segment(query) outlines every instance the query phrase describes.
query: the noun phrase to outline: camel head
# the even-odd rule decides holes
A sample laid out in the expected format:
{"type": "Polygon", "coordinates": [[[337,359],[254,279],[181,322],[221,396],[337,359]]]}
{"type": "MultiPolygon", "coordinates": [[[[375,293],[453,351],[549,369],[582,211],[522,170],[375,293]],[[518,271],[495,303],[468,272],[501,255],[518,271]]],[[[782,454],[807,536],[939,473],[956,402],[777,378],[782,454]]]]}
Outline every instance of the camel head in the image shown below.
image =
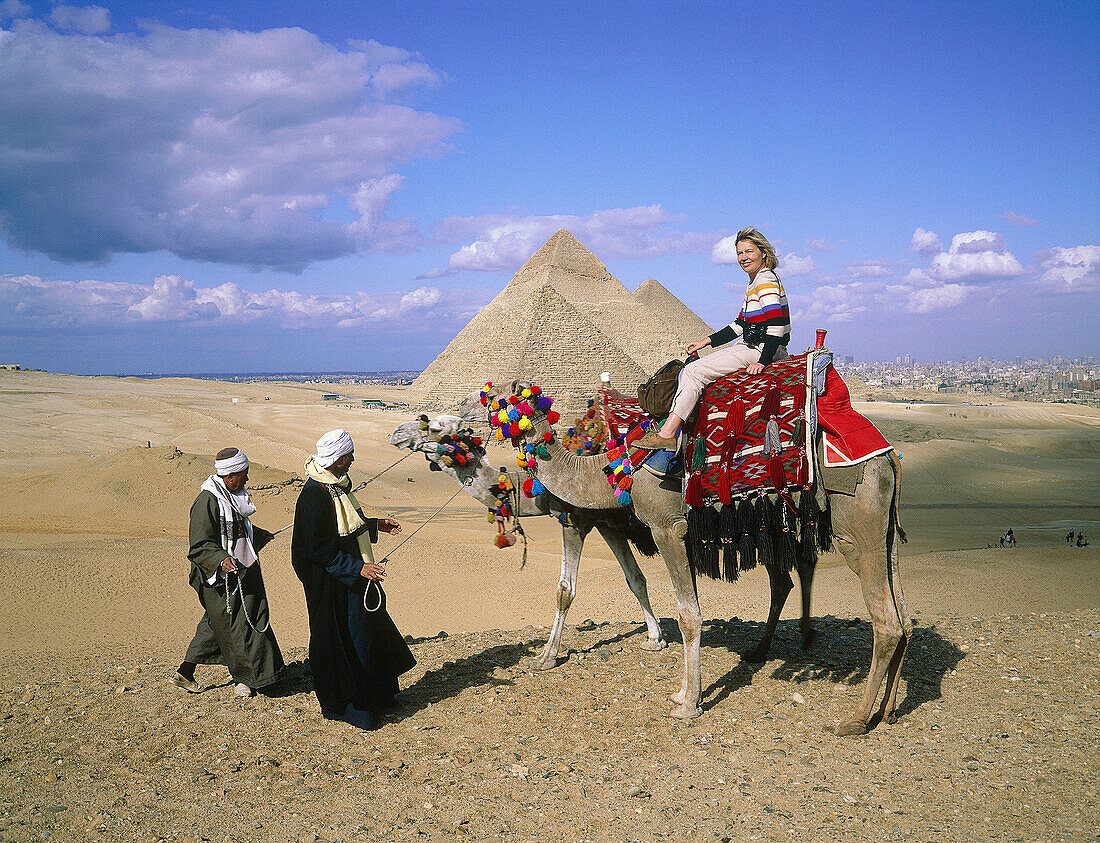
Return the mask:
{"type": "Polygon", "coordinates": [[[400,424],[391,434],[388,441],[396,447],[423,453],[434,468],[461,468],[467,466],[474,467],[484,454],[480,437],[476,436],[461,416],[445,414],[431,418],[422,414],[418,419],[400,424]]]}

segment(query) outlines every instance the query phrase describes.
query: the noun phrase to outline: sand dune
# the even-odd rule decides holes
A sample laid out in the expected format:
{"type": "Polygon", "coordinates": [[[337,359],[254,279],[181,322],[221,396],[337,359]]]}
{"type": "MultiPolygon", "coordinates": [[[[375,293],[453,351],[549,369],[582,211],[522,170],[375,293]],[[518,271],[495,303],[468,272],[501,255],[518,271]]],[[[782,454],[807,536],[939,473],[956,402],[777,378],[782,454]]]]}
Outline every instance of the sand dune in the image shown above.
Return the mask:
{"type": "MultiPolygon", "coordinates": [[[[386,757],[419,756],[424,728],[467,746],[474,761],[455,787],[476,792],[506,829],[524,828],[523,795],[494,783],[503,705],[515,734],[560,734],[571,726],[609,735],[628,721],[646,723],[632,757],[642,757],[659,733],[665,767],[703,750],[702,733],[743,753],[702,758],[696,774],[723,782],[762,763],[797,783],[803,772],[771,754],[771,725],[803,742],[827,792],[833,764],[859,772],[861,755],[826,739],[815,725],[851,709],[870,652],[859,583],[835,553],[821,557],[812,606],[822,632],[822,649],[798,657],[792,622],[781,625],[779,662],[763,681],[736,659],[767,614],[767,576],[757,569],[733,585],[700,580],[708,712],[691,727],[653,719],[681,658],[674,649],[641,662],[630,641],[641,615],[608,548],[593,537],[586,547],[570,624],[611,623],[602,639],[568,626],[564,646],[577,649],[561,676],[537,683],[520,666],[553,618],[561,533],[551,518],[525,519],[529,562],[521,569],[522,546],[498,551],[483,507],[461,492],[417,454],[405,459],[386,439],[403,415],[321,403],[317,386],[75,377],[28,372],[0,373],[0,582],[0,751],[18,783],[10,801],[32,807],[0,814],[0,832],[22,840],[37,825],[64,839],[134,839],[138,828],[218,828],[185,808],[161,814],[160,780],[198,805],[213,801],[232,817],[229,839],[250,840],[255,829],[286,822],[236,795],[231,763],[220,796],[205,783],[224,774],[191,770],[184,747],[213,759],[252,756],[257,745],[317,759],[333,748],[354,753],[362,738],[318,724],[301,658],[308,634],[302,591],[289,565],[289,530],[261,554],[275,631],[298,671],[287,696],[227,714],[213,692],[183,702],[161,684],[186,647],[201,612],[187,582],[187,513],[216,449],[232,443],[249,452],[256,524],[275,530],[290,522],[306,456],[320,432],[345,426],[357,440],[353,479],[360,482],[391,466],[359,498],[404,523],[402,537],[382,536],[381,553],[393,551],[387,581],[391,612],[422,662],[410,689],[413,706],[379,741],[386,757]],[[136,798],[121,794],[105,771],[114,758],[143,789],[136,798]],[[210,718],[210,707],[231,721],[220,739],[187,725],[210,718]],[[45,805],[65,793],[87,810],[54,816],[45,805]],[[68,758],[69,784],[50,785],[57,753],[68,758]],[[93,713],[109,749],[100,751],[81,714],[93,713]],[[785,714],[797,682],[808,682],[798,714],[785,714]],[[456,686],[457,664],[477,669],[456,686]],[[552,707],[575,720],[555,728],[552,707]],[[128,734],[147,735],[126,750],[128,734]],[[827,665],[848,665],[838,679],[827,665]],[[445,502],[439,515],[409,538],[445,502]]],[[[877,753],[906,753],[905,776],[866,783],[910,819],[869,822],[864,830],[904,829],[925,839],[937,825],[924,793],[942,766],[926,749],[940,723],[965,744],[977,720],[1009,738],[998,685],[1005,664],[1043,673],[1014,711],[1049,702],[1056,684],[1061,731],[993,754],[1016,775],[1038,777],[1051,752],[1065,753],[1065,785],[1043,786],[1033,808],[1020,808],[1016,779],[990,772],[991,796],[955,801],[947,790],[932,803],[961,805],[965,822],[980,838],[986,812],[1012,815],[1022,837],[1052,839],[1089,825],[1096,812],[1079,769],[1098,760],[1081,724],[1097,722],[1094,667],[1078,672],[1100,601],[1097,549],[1068,548],[1063,537],[1071,527],[1100,538],[1100,412],[1046,405],[895,404],[877,401],[860,404],[894,442],[904,461],[901,519],[911,539],[902,549],[902,582],[919,631],[906,673],[903,722],[873,733],[877,753]],[[991,617],[1000,643],[967,682],[935,690],[967,650],[984,648],[991,617]],[[1015,551],[989,547],[1010,526],[1021,544],[1015,551]]],[[[437,835],[506,833],[485,818],[437,822],[424,804],[455,799],[433,788],[431,776],[396,780],[371,754],[362,770],[405,808],[369,831],[389,837],[416,820],[437,835]]],[[[578,788],[539,798],[554,816],[546,839],[574,839],[571,800],[593,814],[592,827],[626,834],[632,824],[596,804],[632,785],[574,760],[578,788]]],[[[301,824],[341,822],[318,791],[278,779],[301,824]]],[[[655,612],[674,635],[675,601],[660,559],[643,561],[655,612]]],[[[694,794],[676,790],[651,803],[662,815],[693,816],[694,829],[709,827],[694,794]]],[[[832,828],[836,813],[805,795],[768,802],[799,811],[807,828],[832,828]]],[[[708,790],[725,813],[744,809],[750,785],[740,779],[739,791],[708,790]]],[[[339,387],[359,397],[401,398],[400,388],[339,387]]],[[[719,826],[775,832],[774,816],[719,826]]],[[[798,597],[792,594],[783,618],[798,617],[798,597]]],[[[206,668],[206,681],[225,681],[223,668],[206,668]]],[[[509,465],[513,455],[501,448],[492,458],[509,465]]]]}

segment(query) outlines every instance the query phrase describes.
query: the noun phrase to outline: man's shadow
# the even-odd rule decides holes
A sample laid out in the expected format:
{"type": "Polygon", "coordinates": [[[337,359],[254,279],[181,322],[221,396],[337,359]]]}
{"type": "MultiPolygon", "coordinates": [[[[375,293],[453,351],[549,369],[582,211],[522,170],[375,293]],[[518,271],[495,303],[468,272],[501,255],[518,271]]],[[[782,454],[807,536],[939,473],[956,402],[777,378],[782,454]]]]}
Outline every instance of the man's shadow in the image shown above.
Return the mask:
{"type": "MultiPolygon", "coordinates": [[[[799,619],[780,621],[766,662],[747,662],[739,654],[750,652],[759,641],[764,627],[764,623],[736,619],[704,622],[701,646],[738,654],[738,662],[703,690],[702,709],[713,708],[735,692],[751,683],[753,675],[779,659],[781,664],[772,668],[771,678],[795,683],[820,679],[857,687],[867,680],[872,653],[873,635],[870,622],[860,619],[843,619],[827,616],[814,619],[815,643],[810,649],[802,649],[799,619]]],[[[932,628],[914,627],[900,675],[906,681],[906,693],[896,712],[899,717],[913,712],[923,704],[942,698],[942,681],[965,656],[964,652],[932,628]]]]}
{"type": "MultiPolygon", "coordinates": [[[[495,645],[476,653],[444,663],[441,667],[430,670],[398,694],[397,705],[386,713],[386,721],[395,722],[412,716],[434,704],[457,695],[467,688],[514,685],[510,678],[496,676],[496,671],[513,667],[530,654],[530,642],[495,645]]],[[[314,691],[314,683],[308,657],[289,663],[279,683],[268,695],[274,697],[285,697],[314,691]]],[[[413,646],[437,639],[439,635],[423,638],[406,638],[407,643],[413,646]]]]}

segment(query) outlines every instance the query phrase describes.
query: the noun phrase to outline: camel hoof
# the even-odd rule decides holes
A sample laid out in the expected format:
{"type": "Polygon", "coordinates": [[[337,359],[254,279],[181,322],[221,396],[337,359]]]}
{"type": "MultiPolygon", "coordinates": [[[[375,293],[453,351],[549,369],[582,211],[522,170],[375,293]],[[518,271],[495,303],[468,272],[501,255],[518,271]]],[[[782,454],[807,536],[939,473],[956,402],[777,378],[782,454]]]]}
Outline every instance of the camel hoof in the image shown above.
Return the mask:
{"type": "Polygon", "coordinates": [[[686,697],[685,693],[682,689],[668,696],[668,701],[678,706],[682,706],[686,697]]]}
{"type": "Polygon", "coordinates": [[[641,642],[640,643],[640,648],[647,651],[659,651],[667,648],[668,644],[663,638],[654,640],[648,638],[641,642]]]}
{"type": "Polygon", "coordinates": [[[767,658],[770,648],[762,647],[757,647],[742,656],[744,661],[754,663],[762,663],[767,661],[767,658]]]}
{"type": "Polygon", "coordinates": [[[895,712],[891,712],[884,717],[885,722],[888,724],[893,724],[897,722],[898,716],[895,712]]]}
{"type": "Polygon", "coordinates": [[[532,662],[532,669],[539,671],[543,671],[553,669],[566,660],[555,657],[539,657],[532,662]]]}
{"type": "Polygon", "coordinates": [[[843,737],[848,736],[854,736],[867,734],[868,729],[867,724],[863,722],[855,720],[852,720],[839,724],[836,729],[836,734],[843,737]]]}
{"type": "Polygon", "coordinates": [[[810,629],[803,635],[802,646],[804,650],[812,649],[816,642],[818,634],[817,634],[816,630],[810,629]]]}
{"type": "Polygon", "coordinates": [[[687,720],[694,719],[702,714],[702,709],[694,705],[677,705],[670,710],[669,715],[674,718],[678,719],[687,720]]]}

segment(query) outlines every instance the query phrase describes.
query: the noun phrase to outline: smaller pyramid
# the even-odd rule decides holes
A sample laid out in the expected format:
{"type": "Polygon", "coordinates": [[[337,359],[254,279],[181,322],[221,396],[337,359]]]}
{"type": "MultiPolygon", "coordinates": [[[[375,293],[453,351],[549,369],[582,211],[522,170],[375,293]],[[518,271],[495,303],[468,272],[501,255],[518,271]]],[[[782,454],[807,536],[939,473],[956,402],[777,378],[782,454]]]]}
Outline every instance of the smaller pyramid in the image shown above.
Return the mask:
{"type": "Polygon", "coordinates": [[[713,333],[712,329],[687,306],[655,279],[647,279],[634,292],[635,299],[663,319],[670,331],[680,338],[685,346],[692,341],[704,338],[713,333]]]}

